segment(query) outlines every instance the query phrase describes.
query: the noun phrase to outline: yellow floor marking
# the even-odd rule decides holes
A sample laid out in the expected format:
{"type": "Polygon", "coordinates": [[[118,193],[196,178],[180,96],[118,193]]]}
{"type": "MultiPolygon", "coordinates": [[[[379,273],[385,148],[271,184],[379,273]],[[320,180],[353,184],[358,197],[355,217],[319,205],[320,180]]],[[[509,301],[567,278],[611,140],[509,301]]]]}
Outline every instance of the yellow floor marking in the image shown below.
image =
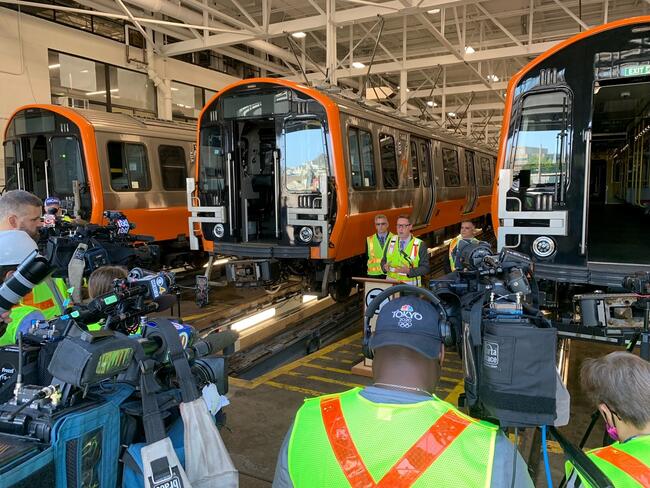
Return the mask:
{"type": "Polygon", "coordinates": [[[317,359],[321,359],[329,361],[340,362],[346,364],[350,364],[355,363],[355,361],[346,359],[338,359],[327,356],[322,356],[317,359]]]}
{"type": "Polygon", "coordinates": [[[351,371],[343,369],[331,367],[323,366],[316,364],[310,363],[306,363],[301,365],[301,367],[308,367],[331,372],[341,374],[352,375],[351,371]]]}
{"type": "Polygon", "coordinates": [[[316,358],[319,358],[348,344],[361,340],[362,333],[359,332],[355,334],[323,348],[309,355],[264,374],[253,380],[245,380],[237,378],[231,378],[230,380],[234,385],[245,388],[252,389],[262,384],[264,384],[277,377],[287,373],[301,366],[306,364],[316,358]],[[237,380],[236,382],[232,380],[237,380]]]}
{"type": "Polygon", "coordinates": [[[367,386],[359,383],[349,382],[319,376],[311,375],[303,375],[298,372],[293,371],[286,374],[289,376],[296,377],[322,382],[341,385],[353,388],[356,387],[364,387],[367,386]]]}
{"type": "Polygon", "coordinates": [[[182,319],[185,323],[185,321],[190,321],[200,319],[208,316],[213,314],[217,312],[217,310],[212,310],[212,311],[199,314],[196,314],[187,316],[183,316],[182,319]]]}
{"type": "Polygon", "coordinates": [[[453,405],[456,406],[458,405],[458,399],[460,394],[464,392],[464,381],[462,378],[451,391],[444,399],[444,400],[453,405]]]}
{"type": "Polygon", "coordinates": [[[306,395],[314,397],[325,395],[326,393],[310,389],[299,387],[278,382],[269,380],[265,382],[265,385],[271,386],[273,387],[291,391],[305,394],[306,395]]]}

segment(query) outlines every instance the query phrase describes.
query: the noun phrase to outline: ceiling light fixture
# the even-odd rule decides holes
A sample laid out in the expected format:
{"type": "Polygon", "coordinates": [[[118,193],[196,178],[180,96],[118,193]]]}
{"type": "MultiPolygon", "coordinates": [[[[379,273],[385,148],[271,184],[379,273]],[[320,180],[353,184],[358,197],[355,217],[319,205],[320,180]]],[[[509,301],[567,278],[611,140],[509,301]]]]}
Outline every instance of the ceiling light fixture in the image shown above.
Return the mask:
{"type": "Polygon", "coordinates": [[[428,10],[427,13],[434,15],[440,13],[441,9],[439,8],[433,8],[435,9],[428,10]]]}
{"type": "Polygon", "coordinates": [[[430,107],[434,107],[434,102],[432,101],[427,101],[427,105],[430,107]]]}
{"type": "Polygon", "coordinates": [[[471,46],[466,46],[465,49],[465,53],[467,54],[471,54],[475,53],[475,49],[471,46]]]}
{"type": "Polygon", "coordinates": [[[53,64],[48,66],[49,69],[56,69],[60,67],[60,65],[58,62],[57,64],[53,64]]]}
{"type": "Polygon", "coordinates": [[[356,69],[362,69],[366,67],[367,66],[363,63],[358,61],[354,61],[352,64],[352,67],[356,69]]]}
{"type": "Polygon", "coordinates": [[[301,39],[306,37],[306,33],[301,31],[296,32],[292,33],[292,36],[295,38],[301,39]]]}
{"type": "Polygon", "coordinates": [[[456,117],[456,113],[454,112],[448,112],[448,116],[451,117],[456,117]]]}

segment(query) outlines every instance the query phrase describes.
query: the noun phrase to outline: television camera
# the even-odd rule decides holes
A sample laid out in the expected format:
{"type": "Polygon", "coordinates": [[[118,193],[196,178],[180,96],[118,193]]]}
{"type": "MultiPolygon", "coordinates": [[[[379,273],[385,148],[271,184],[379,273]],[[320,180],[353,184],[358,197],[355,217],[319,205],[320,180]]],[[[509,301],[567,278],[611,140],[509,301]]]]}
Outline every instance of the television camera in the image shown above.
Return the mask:
{"type": "MultiPolygon", "coordinates": [[[[146,416],[154,413],[164,419],[164,425],[172,431],[180,420],[179,405],[184,402],[188,387],[197,397],[203,387],[214,384],[221,395],[227,392],[227,357],[214,353],[231,350],[238,334],[230,331],[214,333],[200,339],[193,327],[163,318],[149,318],[150,313],[164,311],[174,287],[174,276],[168,273],[149,273],[135,269],[127,279],[115,281],[113,292],[96,298],[86,306],[74,308],[58,319],[35,323],[24,335],[20,335],[18,344],[0,348],[0,446],[4,453],[0,461],[0,477],[10,486],[18,482],[41,486],[115,486],[127,468],[118,468],[118,461],[125,453],[121,446],[135,446],[142,442],[147,429],[146,416]],[[179,362],[187,362],[188,368],[179,368],[179,362]],[[96,326],[97,320],[102,320],[101,329],[96,326]]],[[[182,446],[182,427],[181,436],[174,444],[182,446]]]]}
{"type": "Polygon", "coordinates": [[[136,227],[122,212],[107,210],[103,215],[107,222],[105,225],[89,224],[56,220],[55,225],[42,228],[38,247],[48,259],[57,269],[56,276],[68,277],[79,272],[70,272],[70,265],[83,265],[81,275],[85,277],[102,265],[122,265],[130,268],[136,264],[150,268],[158,268],[160,263],[160,250],[158,245],[150,244],[154,237],[130,233],[136,227]]]}

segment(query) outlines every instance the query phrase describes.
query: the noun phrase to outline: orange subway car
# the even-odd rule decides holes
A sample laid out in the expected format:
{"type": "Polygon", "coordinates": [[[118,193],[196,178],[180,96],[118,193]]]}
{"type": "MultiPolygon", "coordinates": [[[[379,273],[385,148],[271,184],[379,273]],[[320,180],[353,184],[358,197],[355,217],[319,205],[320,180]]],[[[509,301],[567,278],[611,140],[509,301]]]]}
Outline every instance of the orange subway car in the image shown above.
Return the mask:
{"type": "Polygon", "coordinates": [[[379,213],[387,214],[393,231],[398,214],[411,213],[415,235],[431,238],[464,219],[480,219],[489,213],[495,156],[491,149],[419,124],[417,119],[404,117],[391,109],[373,102],[363,102],[337,89],[317,89],[290,81],[273,79],[246,79],[226,87],[205,106],[200,117],[198,131],[199,152],[194,184],[190,184],[192,241],[195,248],[199,247],[199,236],[205,250],[234,258],[225,266],[228,279],[241,286],[274,286],[291,277],[301,276],[307,289],[339,297],[349,294],[352,276],[364,272],[365,237],[374,232],[374,216],[379,213]]]}
{"type": "Polygon", "coordinates": [[[194,169],[195,143],[195,125],[191,124],[133,117],[125,114],[75,109],[54,105],[30,105],[19,108],[10,118],[4,134],[5,176],[5,189],[23,189],[34,193],[42,199],[51,195],[59,197],[66,211],[92,224],[103,224],[103,210],[120,210],[134,223],[138,234],[150,235],[163,244],[163,256],[173,265],[184,259],[187,237],[186,178],[194,169]]]}

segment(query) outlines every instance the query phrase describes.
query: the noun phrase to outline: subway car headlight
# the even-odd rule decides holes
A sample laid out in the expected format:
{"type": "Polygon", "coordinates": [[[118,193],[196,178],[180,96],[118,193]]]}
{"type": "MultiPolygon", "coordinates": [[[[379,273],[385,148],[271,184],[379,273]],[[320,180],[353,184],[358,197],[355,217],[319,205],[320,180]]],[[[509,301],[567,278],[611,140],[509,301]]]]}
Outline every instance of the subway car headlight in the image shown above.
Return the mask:
{"type": "Polygon", "coordinates": [[[225,228],[223,224],[219,223],[214,226],[213,233],[216,238],[223,238],[225,234],[225,228]]]}
{"type": "Polygon", "coordinates": [[[310,227],[304,226],[306,227],[301,227],[299,233],[299,238],[301,242],[307,243],[311,242],[313,240],[314,234],[313,229],[310,227]]]}
{"type": "Polygon", "coordinates": [[[551,256],[555,252],[556,248],[555,242],[552,238],[545,236],[540,236],[534,240],[531,247],[534,254],[539,257],[545,258],[551,256]]]}

